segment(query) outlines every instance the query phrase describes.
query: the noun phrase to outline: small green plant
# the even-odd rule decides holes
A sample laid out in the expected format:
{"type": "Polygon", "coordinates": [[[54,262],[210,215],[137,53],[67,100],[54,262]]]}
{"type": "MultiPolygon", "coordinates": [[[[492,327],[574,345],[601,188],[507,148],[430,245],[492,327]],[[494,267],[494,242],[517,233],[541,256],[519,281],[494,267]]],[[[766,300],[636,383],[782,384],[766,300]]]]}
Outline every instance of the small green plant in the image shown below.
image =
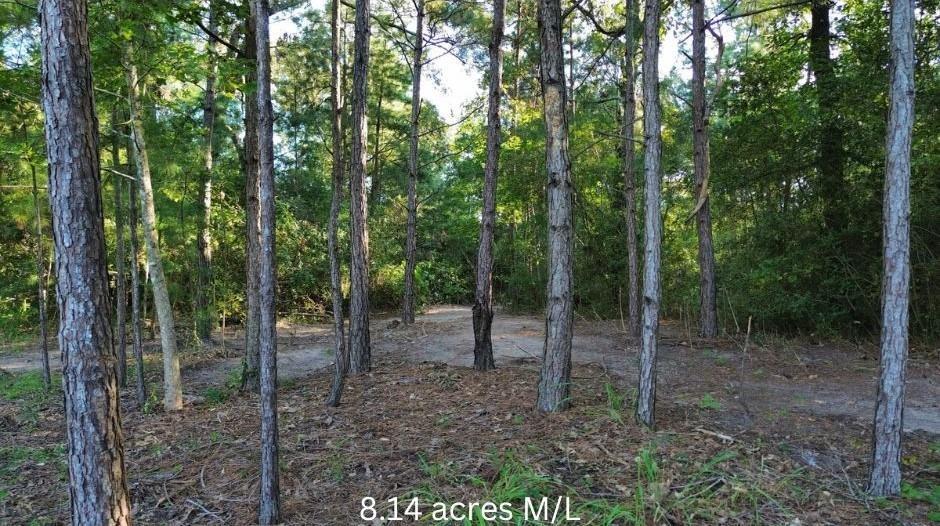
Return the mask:
{"type": "Polygon", "coordinates": [[[623,412],[625,408],[625,401],[626,397],[617,390],[610,382],[606,382],[604,386],[607,402],[607,413],[611,420],[622,425],[624,424],[623,412]]]}
{"type": "Polygon", "coordinates": [[[701,409],[712,410],[719,410],[721,407],[720,402],[716,399],[715,399],[711,393],[706,393],[699,402],[699,406],[701,409]]]}
{"type": "Polygon", "coordinates": [[[157,388],[156,384],[150,384],[148,387],[148,396],[146,401],[141,409],[143,413],[150,414],[154,412],[159,406],[159,401],[157,395],[157,388]]]}

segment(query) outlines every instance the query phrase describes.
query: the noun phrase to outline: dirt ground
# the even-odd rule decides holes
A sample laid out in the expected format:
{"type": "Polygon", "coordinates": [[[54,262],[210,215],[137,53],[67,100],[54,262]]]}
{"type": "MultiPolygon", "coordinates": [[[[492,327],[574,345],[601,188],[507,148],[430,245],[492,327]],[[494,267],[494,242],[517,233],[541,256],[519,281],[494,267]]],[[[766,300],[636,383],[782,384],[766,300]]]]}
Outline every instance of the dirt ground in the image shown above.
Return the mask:
{"type": "MultiPolygon", "coordinates": [[[[740,337],[707,342],[692,338],[681,324],[664,324],[660,357],[656,431],[643,431],[631,421],[636,350],[618,321],[577,321],[574,344],[573,409],[563,414],[544,417],[532,412],[544,323],[539,317],[498,314],[492,328],[498,371],[480,374],[471,370],[473,338],[468,307],[438,306],[427,310],[412,327],[396,326],[392,318],[377,317],[373,323],[374,373],[350,379],[340,409],[324,408],[332,359],[332,331],[328,325],[284,324],[279,333],[282,492],[285,521],[291,524],[367,524],[359,518],[362,497],[374,497],[383,516],[391,511],[386,498],[418,499],[429,516],[432,502],[513,501],[518,509],[522,497],[567,496],[585,524],[933,524],[940,520],[940,374],[936,360],[910,360],[905,421],[905,477],[910,484],[904,498],[888,501],[866,499],[863,492],[877,363],[874,349],[740,337]]],[[[189,402],[183,412],[140,411],[129,389],[123,397],[127,462],[136,518],[142,524],[250,524],[255,512],[257,484],[257,398],[224,386],[239,369],[242,332],[227,332],[224,347],[184,355],[184,386],[189,402]]],[[[0,401],[0,523],[62,522],[68,513],[60,402],[55,396],[0,401]]],[[[0,369],[17,376],[39,367],[31,351],[0,353],[0,369]]],[[[148,345],[148,380],[159,385],[158,346],[148,345]]]]}

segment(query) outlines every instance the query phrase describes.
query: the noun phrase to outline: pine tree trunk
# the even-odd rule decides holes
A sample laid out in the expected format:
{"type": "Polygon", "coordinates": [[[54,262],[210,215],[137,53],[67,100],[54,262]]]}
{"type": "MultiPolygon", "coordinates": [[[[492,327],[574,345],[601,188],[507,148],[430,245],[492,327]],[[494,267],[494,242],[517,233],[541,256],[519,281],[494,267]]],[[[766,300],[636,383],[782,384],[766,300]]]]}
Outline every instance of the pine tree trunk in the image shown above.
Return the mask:
{"type": "Polygon", "coordinates": [[[830,0],[813,0],[811,8],[811,26],[809,32],[809,63],[815,79],[819,116],[817,155],[817,169],[819,180],[819,193],[824,205],[823,215],[826,229],[838,237],[844,231],[847,219],[843,196],[845,191],[844,170],[844,154],[843,150],[844,134],[839,120],[838,107],[839,93],[834,62],[831,56],[830,0]]]}
{"type": "Polygon", "coordinates": [[[36,258],[37,286],[37,302],[40,330],[40,345],[42,368],[42,374],[44,387],[47,391],[51,389],[51,370],[49,358],[48,341],[47,296],[48,281],[46,275],[41,209],[35,165],[31,165],[32,179],[32,195],[35,214],[36,258]]]}
{"type": "Polygon", "coordinates": [[[375,96],[377,97],[377,104],[375,116],[375,128],[373,136],[373,148],[371,178],[371,186],[369,191],[368,206],[370,211],[375,211],[381,199],[381,191],[383,179],[381,162],[382,158],[380,150],[381,141],[382,119],[382,111],[384,99],[384,77],[379,75],[377,88],[375,96]]]}
{"type": "Polygon", "coordinates": [[[414,278],[416,263],[417,183],[419,175],[419,125],[421,106],[421,74],[423,62],[423,38],[425,7],[424,0],[417,0],[415,4],[417,12],[415,38],[413,47],[412,84],[412,101],[410,125],[410,136],[408,170],[406,245],[406,260],[404,278],[404,287],[402,311],[402,323],[407,325],[415,322],[415,287],[414,278]]]}
{"type": "Polygon", "coordinates": [[[138,213],[135,184],[128,184],[129,206],[130,255],[131,295],[131,316],[133,351],[136,367],[136,393],[139,408],[143,408],[147,399],[147,392],[144,374],[144,368],[142,338],[141,309],[141,286],[138,263],[139,259],[139,245],[137,233],[138,223],[138,213]]]}
{"type": "Polygon", "coordinates": [[[343,196],[344,164],[343,117],[344,109],[341,73],[342,37],[341,0],[332,0],[331,5],[331,114],[332,136],[332,193],[328,233],[328,247],[330,262],[331,290],[334,326],[334,341],[335,373],[326,405],[334,407],[339,405],[349,365],[349,356],[346,350],[344,328],[342,279],[338,241],[339,215],[343,196]]]}
{"type": "Polygon", "coordinates": [[[148,154],[146,146],[139,99],[139,81],[131,49],[127,46],[125,54],[128,90],[128,99],[131,113],[132,143],[138,177],[141,216],[154,304],[159,323],[164,369],[164,409],[169,410],[182,410],[182,388],[175,330],[175,324],[159,247],[156,216],[148,154]]]}
{"type": "MultiPolygon", "coordinates": [[[[211,345],[211,333],[215,324],[209,297],[211,285],[211,262],[212,258],[211,219],[213,175],[213,141],[216,115],[215,86],[217,65],[216,52],[216,45],[210,37],[207,43],[207,51],[209,59],[203,102],[203,130],[204,134],[203,169],[201,180],[199,231],[197,238],[197,284],[195,292],[195,331],[197,339],[204,345],[211,345]]],[[[210,0],[209,5],[208,28],[215,33],[217,27],[214,3],[210,0]]]]}
{"type": "Polygon", "coordinates": [[[640,311],[637,224],[634,120],[636,120],[635,73],[635,43],[634,22],[636,6],[636,0],[627,0],[625,19],[625,50],[622,69],[623,83],[621,96],[624,120],[622,132],[623,168],[627,253],[628,279],[628,330],[631,337],[638,337],[640,333],[640,311]]]}
{"type": "Polygon", "coordinates": [[[901,482],[901,449],[908,335],[910,275],[910,185],[912,132],[914,120],[914,0],[892,0],[890,20],[891,38],[890,97],[886,144],[886,175],[884,189],[884,247],[883,258],[881,354],[880,373],[874,419],[872,461],[868,491],[875,496],[899,495],[901,482]]]}
{"type": "MultiPolygon", "coordinates": [[[[126,258],[124,233],[125,227],[125,220],[123,206],[124,185],[122,176],[113,173],[114,204],[115,212],[115,236],[116,240],[115,269],[116,273],[115,282],[116,337],[117,369],[118,382],[122,388],[127,386],[126,374],[127,370],[126,339],[126,309],[127,303],[125,262],[126,258]]],[[[112,166],[114,170],[120,171],[120,151],[119,140],[115,132],[112,136],[112,166]]],[[[116,130],[117,111],[112,111],[112,125],[116,130]]]]}
{"type": "Polygon", "coordinates": [[[256,94],[257,74],[255,65],[257,54],[255,36],[256,32],[254,16],[250,16],[246,24],[245,60],[249,64],[245,74],[244,107],[244,164],[246,187],[246,305],[247,311],[245,353],[242,376],[242,390],[260,391],[259,371],[260,367],[260,356],[259,337],[260,315],[259,277],[260,239],[259,167],[256,94]]]}
{"type": "Polygon", "coordinates": [[[661,9],[659,0],[648,0],[645,6],[643,48],[643,80],[645,149],[644,170],[645,181],[644,268],[641,346],[639,361],[639,380],[636,419],[648,427],[654,426],[654,411],[656,391],[656,363],[660,294],[660,267],[662,227],[661,205],[660,201],[662,140],[660,131],[661,117],[658,70],[659,36],[661,9]]]}
{"type": "Polygon", "coordinates": [[[95,111],[87,21],[87,3],[83,0],[43,0],[41,4],[42,88],[47,160],[49,167],[49,188],[57,279],[57,300],[60,319],[58,340],[62,355],[71,520],[74,525],[131,525],[131,505],[126,482],[118,386],[114,364],[116,359],[112,340],[100,172],[98,122],[95,111]]]}
{"type": "Polygon", "coordinates": [[[544,412],[553,412],[566,409],[570,404],[570,380],[573,327],[573,195],[568,148],[568,125],[566,111],[566,90],[562,36],[562,18],[560,0],[538,0],[539,11],[541,80],[546,140],[546,153],[548,216],[548,278],[546,290],[546,330],[541,373],[538,388],[537,409],[544,412]]]}
{"type": "Polygon", "coordinates": [[[366,115],[370,28],[370,0],[357,0],[355,12],[355,25],[351,127],[350,228],[351,259],[350,268],[350,318],[349,337],[350,371],[356,374],[371,370],[371,351],[369,327],[369,243],[367,218],[368,214],[366,194],[366,158],[367,128],[366,115]]]}
{"type": "Polygon", "coordinates": [[[261,425],[261,466],[259,523],[263,525],[278,524],[280,520],[278,457],[277,390],[276,277],[275,238],[275,192],[273,126],[273,113],[271,97],[271,71],[269,41],[269,8],[267,0],[252,0],[256,22],[258,140],[259,162],[260,240],[259,275],[260,315],[259,335],[260,359],[261,425]]]}
{"type": "Polygon", "coordinates": [[[693,31],[692,36],[693,57],[692,88],[694,168],[696,205],[697,209],[696,216],[698,239],[698,258],[700,282],[700,336],[707,338],[715,338],[718,332],[715,265],[708,184],[710,172],[709,137],[708,125],[709,111],[705,90],[705,75],[706,57],[704,0],[692,0],[693,31]]]}
{"type": "Polygon", "coordinates": [[[502,41],[504,36],[505,0],[493,0],[493,18],[489,48],[489,81],[486,150],[479,246],[478,251],[475,299],[473,309],[474,347],[474,369],[483,371],[495,368],[491,334],[492,319],[494,315],[493,305],[492,279],[494,260],[494,234],[496,218],[496,195],[501,137],[500,110],[503,61],[502,41]]]}

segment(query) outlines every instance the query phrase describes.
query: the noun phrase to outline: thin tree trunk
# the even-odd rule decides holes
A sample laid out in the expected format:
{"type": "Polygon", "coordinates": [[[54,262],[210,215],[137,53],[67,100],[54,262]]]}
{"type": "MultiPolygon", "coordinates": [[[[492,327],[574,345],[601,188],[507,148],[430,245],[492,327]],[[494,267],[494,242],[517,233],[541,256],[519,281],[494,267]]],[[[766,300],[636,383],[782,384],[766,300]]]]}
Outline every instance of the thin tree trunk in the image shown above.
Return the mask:
{"type": "Polygon", "coordinates": [[[245,74],[244,107],[244,125],[245,129],[244,150],[244,162],[246,185],[246,305],[247,311],[245,353],[242,376],[242,390],[260,391],[260,357],[259,336],[260,314],[259,279],[260,238],[259,165],[256,92],[257,74],[255,65],[257,54],[255,36],[256,32],[254,16],[250,16],[246,24],[245,60],[249,63],[245,74]]]}
{"type": "Polygon", "coordinates": [[[129,206],[130,254],[131,294],[131,316],[133,347],[133,351],[136,367],[136,393],[139,408],[143,408],[147,399],[147,393],[144,370],[142,339],[141,306],[141,286],[139,274],[139,245],[137,232],[138,224],[138,212],[135,183],[128,184],[129,206]]]}
{"type": "Polygon", "coordinates": [[[421,76],[424,44],[423,39],[425,8],[425,0],[417,0],[415,5],[417,10],[412,73],[412,105],[411,109],[407,199],[406,256],[402,313],[402,323],[407,325],[415,322],[415,289],[414,278],[416,263],[417,183],[419,175],[419,125],[421,106],[421,76]]]}
{"type": "MultiPolygon", "coordinates": [[[[211,262],[212,258],[211,219],[213,175],[213,144],[216,113],[216,98],[215,87],[217,64],[215,41],[210,38],[207,43],[208,67],[203,102],[203,119],[204,137],[203,166],[200,202],[199,233],[197,237],[197,285],[195,293],[195,330],[197,339],[205,345],[211,344],[211,332],[215,324],[209,297],[211,285],[211,262]]],[[[215,33],[217,26],[214,2],[209,1],[208,28],[215,33]]]]}
{"type": "Polygon", "coordinates": [[[341,13],[342,9],[341,0],[332,0],[331,5],[331,114],[332,136],[332,193],[328,233],[328,249],[330,261],[331,290],[334,326],[334,341],[335,373],[326,405],[334,407],[339,405],[349,365],[349,356],[346,350],[344,328],[342,279],[338,241],[339,215],[343,196],[344,166],[343,116],[344,110],[341,64],[342,42],[341,13]]]}
{"type": "Polygon", "coordinates": [[[890,26],[891,34],[890,101],[886,143],[886,173],[884,195],[884,273],[882,285],[882,314],[880,378],[876,400],[873,434],[872,460],[868,490],[875,497],[900,494],[903,414],[908,336],[910,272],[909,238],[910,234],[910,184],[912,131],[914,120],[914,0],[893,0],[891,4],[890,26]]]}
{"type": "Polygon", "coordinates": [[[379,82],[377,88],[377,98],[376,121],[373,142],[373,148],[371,178],[371,185],[369,193],[369,204],[370,210],[374,211],[378,205],[381,196],[382,172],[380,148],[380,143],[382,124],[382,110],[384,98],[383,96],[384,92],[383,77],[379,77],[379,82]]]}
{"type": "Polygon", "coordinates": [[[505,0],[493,0],[493,18],[489,48],[489,78],[486,155],[482,200],[483,204],[481,219],[474,306],[473,311],[474,344],[474,369],[482,371],[495,369],[491,335],[491,327],[494,314],[493,307],[492,279],[494,260],[494,234],[496,218],[496,195],[501,137],[500,110],[503,61],[502,41],[504,36],[505,14],[505,0]]]}
{"type": "Polygon", "coordinates": [[[640,306],[639,287],[636,190],[634,122],[636,118],[635,75],[634,61],[635,57],[635,47],[634,24],[636,5],[636,0],[627,0],[625,19],[625,49],[622,68],[623,86],[621,95],[624,119],[622,133],[623,164],[622,168],[624,187],[628,274],[628,330],[631,337],[638,337],[640,333],[640,306]]]}
{"type": "MultiPolygon", "coordinates": [[[[117,373],[119,385],[123,388],[127,386],[126,323],[126,309],[127,303],[125,262],[126,258],[124,233],[125,227],[125,220],[123,206],[123,178],[119,175],[113,174],[116,249],[115,262],[115,294],[117,358],[117,373]]],[[[112,136],[112,166],[116,171],[120,171],[120,149],[118,136],[115,132],[112,136]]],[[[112,125],[116,130],[117,112],[112,110],[112,125]]]]}
{"type": "Polygon", "coordinates": [[[32,180],[32,194],[35,213],[36,257],[37,287],[37,301],[40,329],[40,344],[42,367],[42,372],[44,387],[47,391],[51,389],[51,370],[49,358],[48,341],[47,296],[47,278],[45,265],[41,211],[38,186],[35,166],[31,164],[32,180]]]}
{"type": "Polygon", "coordinates": [[[58,340],[62,356],[71,521],[75,525],[131,525],[131,506],[126,481],[118,386],[114,364],[116,359],[112,340],[100,173],[98,122],[95,111],[87,21],[87,3],[83,0],[43,0],[40,5],[42,56],[42,89],[47,159],[49,167],[49,188],[57,278],[57,299],[60,318],[58,340]]]}
{"type": "Polygon", "coordinates": [[[371,351],[369,327],[369,244],[367,219],[368,213],[365,190],[367,129],[366,105],[367,101],[370,27],[370,0],[357,0],[355,12],[355,25],[351,129],[350,226],[351,259],[350,268],[350,318],[349,337],[350,371],[357,374],[371,370],[371,351]]]}
{"type": "Polygon", "coordinates": [[[645,146],[644,172],[645,180],[644,269],[641,347],[639,362],[639,380],[636,419],[648,427],[654,426],[654,411],[656,391],[656,363],[660,294],[660,269],[662,222],[660,197],[661,185],[661,160],[662,142],[660,126],[661,122],[661,111],[659,95],[658,61],[659,49],[659,32],[661,9],[659,0],[647,0],[644,14],[643,68],[644,126],[645,146]]]}
{"type": "Polygon", "coordinates": [[[259,269],[260,321],[259,329],[261,414],[261,465],[259,523],[263,525],[280,523],[278,456],[277,389],[276,278],[275,237],[275,192],[273,126],[273,112],[271,98],[271,71],[269,41],[269,8],[267,0],[252,0],[256,22],[258,147],[259,157],[260,247],[259,269]]]}
{"type": "Polygon", "coordinates": [[[510,97],[512,104],[511,126],[514,130],[517,124],[518,112],[515,107],[520,95],[521,83],[522,78],[521,69],[521,49],[523,33],[523,8],[524,0],[516,0],[516,14],[515,12],[516,24],[512,42],[513,62],[513,67],[515,71],[515,77],[513,82],[512,93],[510,97]]]}
{"type": "Polygon", "coordinates": [[[154,304],[159,323],[164,369],[164,409],[169,410],[182,410],[182,389],[173,313],[160,253],[155,209],[149,162],[138,96],[139,82],[131,48],[128,46],[125,51],[128,91],[128,99],[131,113],[132,143],[138,176],[139,196],[142,212],[141,216],[154,304]]]}
{"type": "Polygon", "coordinates": [[[693,55],[692,90],[693,122],[693,136],[695,191],[697,197],[696,216],[698,239],[698,255],[700,290],[700,325],[699,332],[702,337],[713,338],[717,336],[718,330],[714,248],[712,240],[712,230],[708,184],[710,172],[709,137],[708,124],[709,110],[705,92],[706,40],[705,30],[704,0],[692,0],[693,31],[692,38],[693,55]]]}
{"type": "Polygon", "coordinates": [[[566,90],[562,36],[562,18],[560,0],[538,0],[541,59],[541,80],[546,136],[546,152],[548,219],[548,277],[546,291],[546,326],[541,373],[538,388],[537,409],[544,412],[553,412],[566,409],[570,404],[570,380],[573,327],[573,195],[568,148],[568,126],[566,108],[566,90]]]}

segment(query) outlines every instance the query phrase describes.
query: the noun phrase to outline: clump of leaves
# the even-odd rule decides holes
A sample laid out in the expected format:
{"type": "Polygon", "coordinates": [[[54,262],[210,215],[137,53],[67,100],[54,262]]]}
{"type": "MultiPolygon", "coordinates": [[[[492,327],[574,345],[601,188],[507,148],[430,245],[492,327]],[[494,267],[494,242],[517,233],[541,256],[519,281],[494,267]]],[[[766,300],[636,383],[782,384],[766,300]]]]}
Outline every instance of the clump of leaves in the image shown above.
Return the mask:
{"type": "Polygon", "coordinates": [[[719,401],[713,397],[712,393],[706,393],[699,402],[699,406],[701,409],[712,410],[719,410],[721,406],[719,401]]]}

